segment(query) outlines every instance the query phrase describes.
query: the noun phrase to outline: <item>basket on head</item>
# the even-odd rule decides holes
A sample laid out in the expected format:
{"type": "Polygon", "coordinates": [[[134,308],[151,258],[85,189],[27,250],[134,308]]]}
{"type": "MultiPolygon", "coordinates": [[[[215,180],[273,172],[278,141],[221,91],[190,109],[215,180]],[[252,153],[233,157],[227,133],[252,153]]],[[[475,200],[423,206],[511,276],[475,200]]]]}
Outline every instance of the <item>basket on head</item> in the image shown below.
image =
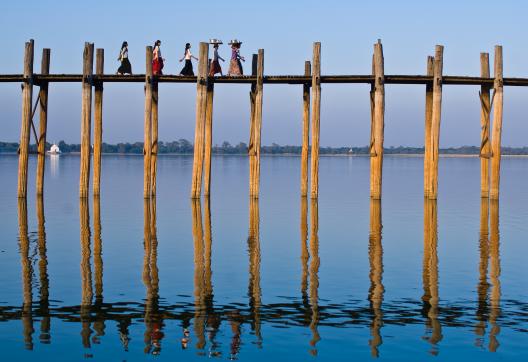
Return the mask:
{"type": "Polygon", "coordinates": [[[232,39],[228,44],[229,45],[241,45],[242,43],[242,42],[235,38],[236,39],[232,39]]]}
{"type": "Polygon", "coordinates": [[[219,45],[224,43],[219,39],[215,39],[213,38],[209,40],[209,43],[213,45],[217,44],[219,45]]]}

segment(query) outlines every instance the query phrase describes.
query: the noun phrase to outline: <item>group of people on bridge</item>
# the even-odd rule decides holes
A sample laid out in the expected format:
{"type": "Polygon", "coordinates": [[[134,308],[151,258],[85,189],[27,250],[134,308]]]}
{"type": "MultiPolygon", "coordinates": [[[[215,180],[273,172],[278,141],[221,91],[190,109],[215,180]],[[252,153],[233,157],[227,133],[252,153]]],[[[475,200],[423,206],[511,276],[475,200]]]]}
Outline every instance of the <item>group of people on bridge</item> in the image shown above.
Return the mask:
{"type": "MultiPolygon", "coordinates": [[[[231,57],[227,76],[238,76],[243,75],[243,70],[242,63],[245,59],[240,53],[240,48],[243,43],[235,38],[228,43],[231,47],[231,57]]],[[[209,70],[209,76],[213,77],[217,74],[223,75],[222,69],[219,61],[225,62],[225,59],[220,56],[218,52],[220,45],[224,43],[218,39],[210,39],[209,43],[213,45],[214,50],[212,59],[210,59],[209,70]]],[[[153,47],[152,71],[154,75],[162,75],[164,66],[165,58],[162,57],[161,50],[161,40],[156,40],[153,47]]],[[[128,55],[128,42],[124,41],[121,48],[118,59],[122,63],[117,71],[118,75],[132,75],[132,67],[128,55]]],[[[186,43],[183,57],[178,61],[183,62],[185,59],[185,64],[179,74],[183,76],[194,76],[192,59],[200,60],[191,53],[191,43],[186,43]]]]}

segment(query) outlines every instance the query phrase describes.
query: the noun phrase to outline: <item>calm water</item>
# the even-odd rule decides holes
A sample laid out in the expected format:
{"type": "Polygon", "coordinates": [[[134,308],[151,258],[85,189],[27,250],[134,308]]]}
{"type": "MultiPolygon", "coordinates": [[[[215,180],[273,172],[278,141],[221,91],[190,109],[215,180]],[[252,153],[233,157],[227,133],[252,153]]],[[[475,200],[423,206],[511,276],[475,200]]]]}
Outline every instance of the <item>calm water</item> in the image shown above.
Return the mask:
{"type": "MultiPolygon", "coordinates": [[[[438,202],[424,202],[422,195],[422,158],[386,157],[384,168],[383,203],[369,201],[369,158],[322,157],[319,203],[299,198],[299,157],[263,157],[260,202],[248,200],[248,160],[244,157],[213,157],[212,200],[189,201],[192,157],[176,156],[159,157],[158,200],[150,204],[142,199],[143,159],[136,156],[103,156],[102,198],[78,202],[79,157],[48,158],[44,200],[34,199],[34,172],[30,172],[30,196],[27,203],[16,201],[17,156],[0,156],[0,346],[3,360],[140,360],[154,358],[165,360],[202,360],[206,358],[250,360],[428,360],[510,360],[528,358],[528,213],[528,158],[503,158],[500,203],[481,202],[479,191],[480,161],[476,158],[442,158],[440,162],[440,196],[438,202]]],[[[35,170],[36,159],[30,158],[30,169],[35,170]]]]}

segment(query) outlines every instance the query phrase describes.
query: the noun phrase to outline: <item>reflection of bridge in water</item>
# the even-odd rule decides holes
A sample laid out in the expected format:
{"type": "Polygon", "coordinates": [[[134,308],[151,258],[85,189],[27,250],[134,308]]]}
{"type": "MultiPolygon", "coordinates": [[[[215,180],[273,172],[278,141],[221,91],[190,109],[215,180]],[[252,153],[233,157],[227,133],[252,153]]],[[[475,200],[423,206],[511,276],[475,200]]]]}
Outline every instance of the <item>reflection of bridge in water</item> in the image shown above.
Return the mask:
{"type": "MultiPolygon", "coordinates": [[[[319,300],[319,278],[318,201],[312,198],[309,211],[309,201],[301,198],[300,232],[301,236],[301,294],[296,298],[289,298],[279,303],[263,303],[260,282],[260,223],[258,199],[250,199],[249,211],[248,252],[249,260],[248,275],[247,306],[239,303],[223,304],[215,302],[212,280],[212,238],[210,201],[206,198],[203,213],[200,199],[192,200],[194,252],[194,301],[186,301],[173,304],[161,301],[157,261],[156,202],[148,199],[144,202],[144,252],[143,275],[146,297],[143,302],[109,302],[104,300],[101,221],[99,199],[94,199],[94,235],[91,234],[89,205],[83,199],[80,204],[81,282],[82,294],[80,304],[73,306],[54,305],[49,301],[50,283],[47,271],[46,237],[43,199],[37,198],[38,231],[34,240],[28,230],[26,199],[20,199],[18,207],[20,249],[22,270],[23,306],[0,306],[0,321],[22,320],[23,338],[27,349],[34,349],[35,323],[40,326],[39,339],[41,343],[52,343],[52,319],[79,323],[82,345],[88,349],[92,343],[99,343],[109,333],[106,323],[111,321],[117,324],[117,331],[124,349],[128,349],[130,341],[130,328],[139,328],[139,321],[144,324],[144,353],[160,354],[164,343],[175,343],[174,335],[168,338],[165,328],[167,321],[179,321],[182,329],[180,335],[182,347],[206,351],[212,356],[222,355],[218,331],[222,328],[230,330],[229,353],[234,358],[243,347],[244,325],[248,326],[258,348],[264,348],[266,337],[261,326],[266,325],[289,328],[305,328],[311,332],[306,342],[310,354],[317,354],[318,342],[324,341],[324,333],[319,333],[320,327],[348,328],[362,325],[370,329],[370,338],[364,342],[370,346],[372,356],[379,357],[383,344],[383,330],[384,326],[425,325],[425,340],[431,344],[431,353],[437,354],[446,327],[474,327],[477,346],[483,346],[488,333],[488,350],[496,351],[499,346],[500,321],[512,328],[519,328],[528,321],[525,314],[501,309],[498,202],[483,199],[481,207],[480,256],[477,303],[464,301],[447,305],[440,303],[437,245],[437,208],[435,200],[424,200],[424,217],[423,300],[384,300],[381,200],[371,200],[369,241],[370,283],[367,299],[351,299],[338,303],[319,300]],[[39,279],[38,297],[34,297],[32,285],[37,258],[39,279]],[[92,250],[93,239],[93,269],[90,261],[92,250]]],[[[526,311],[528,304],[516,301],[507,301],[526,311]]]]}

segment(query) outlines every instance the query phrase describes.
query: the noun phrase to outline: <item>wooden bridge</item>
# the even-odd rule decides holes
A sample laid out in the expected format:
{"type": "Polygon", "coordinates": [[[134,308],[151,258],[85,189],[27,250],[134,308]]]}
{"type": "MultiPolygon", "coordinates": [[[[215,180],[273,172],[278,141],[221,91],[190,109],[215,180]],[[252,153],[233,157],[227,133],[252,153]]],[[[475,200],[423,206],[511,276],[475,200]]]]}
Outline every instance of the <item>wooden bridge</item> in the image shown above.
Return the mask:
{"type": "Polygon", "coordinates": [[[156,194],[157,153],[158,147],[158,83],[197,83],[197,89],[193,171],[191,197],[199,198],[203,192],[206,197],[210,194],[214,83],[250,84],[250,133],[248,151],[250,167],[249,193],[251,198],[258,198],[260,181],[260,157],[263,92],[263,84],[290,84],[303,86],[302,146],[301,159],[301,196],[318,197],[318,177],[321,88],[321,83],[361,83],[370,84],[371,123],[370,154],[371,159],[370,194],[373,199],[381,199],[384,131],[385,84],[412,84],[425,85],[425,114],[424,197],[436,200],[438,193],[438,159],[443,85],[467,85],[480,86],[481,114],[481,196],[498,200],[499,193],[503,99],[503,86],[528,86],[528,78],[503,78],[502,46],[495,46],[494,73],[491,78],[488,52],[480,54],[480,77],[443,75],[443,45],[436,45],[434,56],[427,57],[426,75],[385,75],[383,49],[380,40],[375,44],[372,59],[372,75],[321,75],[321,44],[317,42],[313,44],[313,60],[305,62],[304,75],[264,75],[264,50],[260,49],[252,58],[252,71],[250,76],[231,76],[208,77],[209,43],[200,43],[198,76],[152,75],[152,47],[146,46],[146,73],[126,76],[104,74],[104,49],[96,49],[96,70],[94,75],[94,43],[84,43],[83,74],[50,74],[50,49],[43,49],[40,75],[33,72],[34,41],[30,40],[25,46],[24,73],[0,75],[0,82],[19,82],[23,84],[22,101],[22,116],[19,155],[18,196],[24,198],[27,194],[27,176],[30,135],[32,129],[38,148],[37,177],[37,195],[43,194],[48,100],[48,87],[50,82],[80,82],[82,86],[80,197],[87,197],[89,192],[92,116],[92,94],[94,89],[93,194],[100,195],[102,127],[103,84],[107,82],[142,82],[145,88],[144,138],[144,198],[150,198],[156,194]],[[38,134],[33,119],[38,105],[40,112],[38,134]],[[310,132],[312,137],[310,158],[311,170],[309,191],[308,172],[310,132]],[[39,86],[38,97],[33,107],[33,86],[39,86]]]}

